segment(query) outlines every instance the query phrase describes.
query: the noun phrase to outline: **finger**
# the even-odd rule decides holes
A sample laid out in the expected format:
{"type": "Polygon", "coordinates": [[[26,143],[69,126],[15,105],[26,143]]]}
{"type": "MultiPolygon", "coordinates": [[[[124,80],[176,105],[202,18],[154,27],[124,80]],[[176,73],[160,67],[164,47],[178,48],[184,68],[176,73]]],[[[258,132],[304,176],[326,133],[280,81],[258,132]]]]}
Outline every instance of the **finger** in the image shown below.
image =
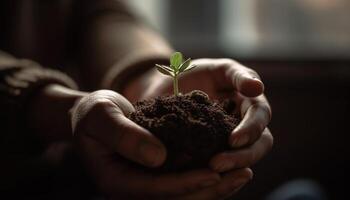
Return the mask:
{"type": "Polygon", "coordinates": [[[234,150],[230,152],[226,152],[220,153],[213,157],[210,162],[210,165],[213,170],[219,172],[223,172],[234,169],[239,168],[245,167],[249,167],[256,163],[268,153],[272,147],[273,143],[273,138],[268,128],[266,128],[261,136],[257,142],[250,146],[246,148],[239,150],[234,150]]]}
{"type": "MultiPolygon", "coordinates": [[[[137,162],[146,166],[152,167],[161,165],[164,161],[166,156],[166,151],[164,145],[154,136],[150,132],[136,124],[123,115],[134,110],[132,106],[124,97],[116,93],[107,91],[100,91],[94,93],[87,98],[83,98],[75,110],[73,122],[73,130],[86,131],[83,133],[78,133],[78,137],[87,135],[102,143],[112,151],[116,152],[130,160],[137,162]],[[86,121],[78,124],[85,127],[78,130],[75,126],[79,123],[75,122],[80,120],[78,119],[85,115],[84,120],[86,121]]],[[[73,132],[77,135],[76,131],[73,132]]]]}
{"type": "Polygon", "coordinates": [[[221,179],[219,174],[212,171],[208,169],[204,169],[200,170],[196,170],[188,172],[175,174],[163,175],[153,178],[153,180],[143,184],[143,188],[152,196],[163,197],[167,197],[177,195],[181,195],[196,191],[200,189],[215,185],[220,182],[221,179]]]}
{"type": "Polygon", "coordinates": [[[95,117],[93,118],[94,120],[89,121],[87,129],[90,136],[103,143],[113,151],[133,161],[137,162],[146,166],[153,167],[161,165],[164,161],[166,157],[166,151],[164,145],[148,131],[127,118],[114,106],[108,104],[110,102],[104,102],[94,106],[92,113],[95,117]],[[94,119],[99,119],[98,122],[94,119]]]}
{"type": "Polygon", "coordinates": [[[248,97],[255,97],[261,95],[264,91],[264,85],[260,78],[260,76],[253,70],[244,66],[237,62],[230,59],[217,59],[215,65],[208,68],[213,78],[220,87],[221,88],[227,88],[227,85],[230,85],[234,89],[239,92],[248,97]]]}
{"type": "Polygon", "coordinates": [[[248,97],[255,97],[261,95],[264,91],[264,85],[259,76],[255,71],[240,64],[236,62],[232,62],[226,73],[227,78],[231,81],[231,83],[235,89],[244,95],[248,97]]]}
{"type": "Polygon", "coordinates": [[[96,100],[108,100],[114,103],[121,112],[125,115],[127,115],[135,110],[132,104],[123,96],[118,93],[115,92],[110,90],[100,90],[95,92],[94,93],[93,91],[92,96],[98,96],[96,100]]]}
{"type": "Polygon", "coordinates": [[[126,169],[120,174],[114,175],[118,181],[118,187],[119,189],[128,193],[131,191],[137,192],[134,194],[130,194],[130,196],[142,197],[146,199],[167,199],[168,196],[183,195],[192,192],[197,191],[200,189],[215,185],[221,180],[220,175],[208,169],[196,170],[184,173],[179,173],[160,175],[156,175],[146,174],[140,171],[126,169]]]}
{"type": "Polygon", "coordinates": [[[271,120],[271,109],[265,97],[262,95],[255,98],[245,98],[241,104],[241,114],[243,115],[243,119],[239,124],[233,131],[229,138],[229,143],[232,147],[236,147],[236,148],[252,144],[260,137],[263,131],[271,120]]]}
{"type": "Polygon", "coordinates": [[[150,173],[146,173],[127,164],[125,160],[121,160],[116,157],[112,156],[108,150],[104,146],[93,139],[87,137],[80,141],[82,154],[88,168],[89,172],[93,176],[100,191],[111,197],[116,196],[125,199],[167,199],[169,196],[182,195],[215,185],[221,180],[220,175],[208,169],[204,169],[194,170],[189,172],[160,175],[153,175],[150,173]]]}
{"type": "Polygon", "coordinates": [[[177,195],[181,195],[217,184],[221,179],[219,174],[209,169],[202,169],[181,173],[154,175],[150,173],[145,173],[142,169],[137,169],[133,166],[128,164],[124,159],[120,159],[118,155],[112,155],[104,146],[93,139],[88,137],[86,137],[79,141],[82,148],[80,150],[91,174],[94,175],[97,185],[101,191],[111,196],[125,196],[125,199],[166,199],[166,197],[177,195]]]}
{"type": "MultiPolygon", "coordinates": [[[[114,191],[115,192],[119,192],[130,193],[126,196],[138,198],[137,197],[145,199],[168,199],[168,197],[173,196],[183,195],[197,191],[201,189],[209,187],[215,185],[219,183],[221,179],[219,174],[215,173],[211,170],[195,170],[190,172],[182,173],[171,174],[161,175],[155,175],[145,174],[139,171],[125,169],[122,173],[116,174],[111,173],[115,178],[117,183],[114,186],[118,188],[118,191],[114,191]]],[[[108,191],[113,194],[113,189],[113,185],[110,184],[108,191]]]]}
{"type": "Polygon", "coordinates": [[[191,200],[208,200],[221,199],[225,198],[229,195],[231,195],[236,192],[252,179],[253,174],[251,170],[248,168],[244,168],[246,169],[239,169],[223,175],[222,179],[220,183],[214,186],[206,188],[194,193],[181,196],[172,199],[191,200]]]}

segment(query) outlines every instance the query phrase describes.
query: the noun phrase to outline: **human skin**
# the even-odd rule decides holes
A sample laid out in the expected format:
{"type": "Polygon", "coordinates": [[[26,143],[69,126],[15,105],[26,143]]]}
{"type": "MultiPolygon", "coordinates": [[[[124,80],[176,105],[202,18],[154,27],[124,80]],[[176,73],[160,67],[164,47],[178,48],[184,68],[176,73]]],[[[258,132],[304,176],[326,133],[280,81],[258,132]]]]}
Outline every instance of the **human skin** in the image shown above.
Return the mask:
{"type": "MultiPolygon", "coordinates": [[[[121,159],[115,159],[116,155],[149,167],[155,167],[161,165],[166,157],[166,150],[159,140],[146,130],[126,118],[125,114],[134,110],[129,101],[119,94],[109,90],[102,90],[91,93],[87,93],[71,90],[58,85],[48,85],[39,92],[31,105],[32,114],[38,108],[46,112],[37,116],[33,115],[29,118],[33,127],[48,144],[53,144],[59,140],[73,141],[78,148],[84,164],[102,192],[111,198],[117,198],[124,197],[137,199],[146,197],[154,199],[160,198],[197,199],[220,199],[231,195],[252,179],[252,171],[248,168],[262,158],[271,148],[273,139],[266,126],[270,120],[270,108],[266,99],[262,94],[264,87],[255,72],[229,59],[201,59],[193,62],[200,67],[185,75],[180,78],[180,89],[185,92],[195,89],[200,89],[208,93],[211,98],[220,99],[231,96],[236,101],[243,120],[233,132],[228,142],[234,147],[242,147],[240,150],[220,153],[212,158],[208,169],[201,169],[178,174],[157,175],[144,173],[130,166],[121,159]],[[50,115],[58,116],[55,121],[47,120],[50,115]],[[51,134],[47,134],[49,126],[51,134]],[[221,176],[219,172],[227,172],[221,176]],[[143,147],[146,143],[151,146],[143,147]],[[52,104],[56,105],[54,111],[52,104]],[[73,126],[73,131],[69,128],[73,126]]],[[[140,91],[137,96],[132,93],[124,92],[125,96],[131,101],[148,98],[167,93],[172,88],[171,81],[151,70],[128,84],[126,91],[140,91]],[[142,87],[148,87],[147,91],[142,87]]],[[[47,159],[57,161],[56,157],[47,159]]]]}
{"type": "MultiPolygon", "coordinates": [[[[78,150],[84,164],[101,192],[106,196],[112,199],[116,198],[141,199],[147,198],[152,199],[181,199],[185,198],[196,199],[216,199],[224,197],[240,188],[252,178],[252,171],[247,168],[238,169],[222,176],[210,169],[201,169],[180,173],[173,173],[158,175],[146,173],[131,166],[121,157],[134,161],[149,167],[155,167],[160,165],[164,162],[166,155],[166,148],[151,133],[126,118],[124,114],[133,110],[132,105],[122,96],[110,90],[101,90],[91,93],[85,93],[71,90],[59,85],[47,85],[38,95],[32,104],[31,109],[44,111],[38,116],[33,115],[27,119],[31,122],[38,125],[37,133],[47,144],[48,148],[63,140],[73,143],[78,150]],[[62,125],[71,119],[73,131],[62,125]],[[47,127],[51,127],[58,135],[51,134],[47,135],[47,127]],[[43,116],[56,116],[55,121],[43,116]],[[202,193],[207,194],[208,198],[202,198],[202,193]],[[54,102],[57,109],[51,110],[54,102]],[[62,135],[63,131],[69,134],[62,135]],[[199,194],[200,198],[193,197],[199,194]]],[[[59,164],[60,160],[56,157],[63,153],[55,152],[47,157],[48,162],[59,164]]]]}
{"type": "MultiPolygon", "coordinates": [[[[191,62],[198,67],[179,77],[179,84],[180,90],[184,93],[197,89],[201,90],[207,93],[211,99],[221,100],[225,98],[230,98],[234,100],[238,106],[236,112],[241,116],[242,120],[237,127],[233,131],[228,142],[234,148],[241,148],[238,150],[220,153],[212,158],[210,165],[215,171],[224,172],[237,168],[246,167],[250,167],[261,159],[271,148],[273,144],[273,138],[267,126],[271,119],[271,108],[264,94],[264,85],[259,76],[254,70],[250,69],[231,59],[198,59],[191,62]]],[[[172,93],[172,79],[159,73],[153,69],[144,80],[137,80],[131,84],[132,89],[129,89],[124,92],[126,97],[132,100],[145,99],[172,93]],[[136,88],[141,88],[138,92],[136,88]]]]}

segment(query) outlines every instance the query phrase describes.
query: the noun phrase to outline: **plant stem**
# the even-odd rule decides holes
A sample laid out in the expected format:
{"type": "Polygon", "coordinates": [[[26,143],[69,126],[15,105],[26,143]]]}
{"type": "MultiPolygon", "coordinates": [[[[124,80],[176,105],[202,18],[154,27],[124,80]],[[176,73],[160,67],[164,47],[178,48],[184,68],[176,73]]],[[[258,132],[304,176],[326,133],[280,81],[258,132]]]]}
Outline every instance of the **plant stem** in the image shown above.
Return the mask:
{"type": "Polygon", "coordinates": [[[173,78],[174,93],[175,96],[178,96],[179,92],[178,85],[178,76],[176,73],[173,78]]]}

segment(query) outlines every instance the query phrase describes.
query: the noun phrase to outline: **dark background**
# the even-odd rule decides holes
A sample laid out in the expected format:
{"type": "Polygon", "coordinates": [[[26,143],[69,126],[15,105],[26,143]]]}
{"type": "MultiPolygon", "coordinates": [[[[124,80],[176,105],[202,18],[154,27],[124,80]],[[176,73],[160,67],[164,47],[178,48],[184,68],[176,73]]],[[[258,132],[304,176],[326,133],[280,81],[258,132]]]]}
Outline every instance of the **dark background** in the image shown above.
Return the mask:
{"type": "Polygon", "coordinates": [[[348,145],[350,98],[350,78],[349,61],[326,61],[248,61],[242,62],[257,70],[263,78],[266,85],[266,93],[273,109],[273,120],[269,126],[274,136],[275,142],[272,152],[254,168],[255,180],[238,195],[239,199],[260,199],[282,184],[295,179],[310,179],[319,183],[330,199],[347,199],[347,182],[346,171],[349,167],[347,163],[349,154],[348,145]]]}

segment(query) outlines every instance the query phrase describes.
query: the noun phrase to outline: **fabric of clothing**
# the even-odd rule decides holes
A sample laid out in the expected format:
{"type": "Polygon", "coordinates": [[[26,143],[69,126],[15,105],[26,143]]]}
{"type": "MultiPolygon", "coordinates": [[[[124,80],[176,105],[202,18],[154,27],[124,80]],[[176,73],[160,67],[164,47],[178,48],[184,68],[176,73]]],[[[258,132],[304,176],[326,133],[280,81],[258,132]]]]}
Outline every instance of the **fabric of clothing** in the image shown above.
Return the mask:
{"type": "Polygon", "coordinates": [[[33,191],[37,183],[46,184],[47,178],[56,173],[55,169],[42,162],[41,155],[42,148],[39,141],[33,135],[27,127],[24,118],[27,114],[26,106],[30,99],[39,89],[48,84],[55,83],[69,88],[90,91],[98,89],[112,89],[118,91],[122,90],[124,84],[137,74],[145,71],[154,66],[155,63],[166,63],[172,51],[171,47],[151,30],[143,25],[140,20],[133,16],[122,0],[52,0],[48,1],[36,0],[1,0],[0,5],[0,148],[3,163],[0,167],[0,191],[24,190],[33,191]],[[12,168],[20,165],[20,169],[12,168]]]}

